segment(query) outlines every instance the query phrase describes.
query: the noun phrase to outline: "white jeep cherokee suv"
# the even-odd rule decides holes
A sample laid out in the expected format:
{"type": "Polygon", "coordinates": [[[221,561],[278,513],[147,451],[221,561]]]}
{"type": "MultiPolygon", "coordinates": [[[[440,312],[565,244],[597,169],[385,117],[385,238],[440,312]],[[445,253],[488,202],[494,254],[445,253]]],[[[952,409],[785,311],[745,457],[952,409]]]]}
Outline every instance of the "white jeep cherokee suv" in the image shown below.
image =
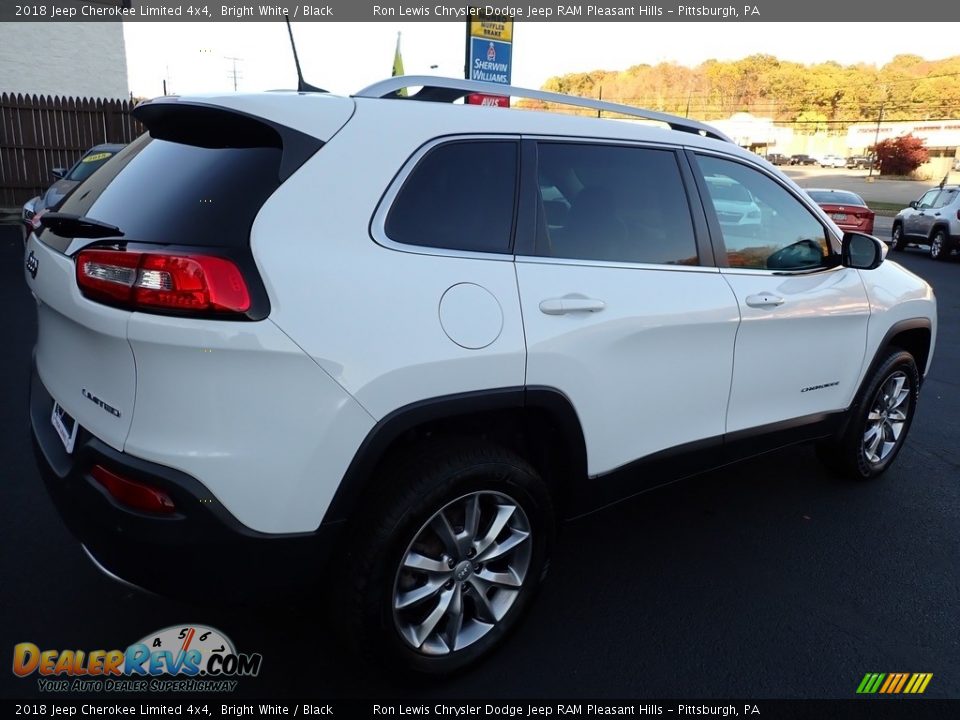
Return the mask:
{"type": "Polygon", "coordinates": [[[450,102],[488,86],[463,80],[401,76],[347,97],[293,92],[156,99],[133,111],[149,132],[126,147],[44,219],[26,246],[26,280],[37,300],[39,320],[30,414],[38,461],[58,510],[96,564],[131,583],[161,592],[280,593],[308,583],[325,587],[339,607],[338,622],[352,646],[425,673],[455,671],[493,648],[519,620],[544,574],[559,521],[686,475],[794,442],[815,440],[828,464],[862,480],[886,471],[905,441],[934,347],[937,308],[929,285],[884,257],[885,246],[870,236],[842,233],[806,194],[770,164],[696,121],[590,100],[506,87],[503,93],[657,120],[666,127],[558,114],[468,106],[450,102]],[[727,222],[716,187],[750,197],[760,211],[756,223],[727,222]],[[400,87],[419,87],[411,98],[396,97],[400,87]]]}

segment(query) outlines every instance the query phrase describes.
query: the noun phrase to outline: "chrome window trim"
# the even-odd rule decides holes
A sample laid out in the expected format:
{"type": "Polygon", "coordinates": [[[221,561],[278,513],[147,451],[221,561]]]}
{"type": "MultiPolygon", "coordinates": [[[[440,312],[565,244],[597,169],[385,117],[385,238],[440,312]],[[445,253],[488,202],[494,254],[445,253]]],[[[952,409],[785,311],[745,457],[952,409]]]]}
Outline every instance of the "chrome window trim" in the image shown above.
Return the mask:
{"type": "Polygon", "coordinates": [[[828,267],[820,267],[808,269],[796,270],[775,270],[751,268],[720,268],[720,273],[728,275],[755,275],[778,276],[806,276],[829,273],[844,269],[849,269],[842,265],[839,264],[828,267]]]}
{"type": "Polygon", "coordinates": [[[515,260],[517,263],[530,264],[565,265],[573,266],[602,267],[616,269],[630,269],[652,271],[690,272],[709,273],[719,273],[721,269],[714,266],[706,266],[698,265],[694,266],[646,263],[638,263],[585,259],[560,258],[526,255],[518,255],[515,260]]]}
{"type": "Polygon", "coordinates": [[[522,133],[522,140],[533,140],[539,142],[549,142],[604,145],[638,147],[656,150],[662,150],[674,153],[685,150],[686,146],[679,142],[666,142],[602,136],[573,136],[567,135],[522,133]]]}

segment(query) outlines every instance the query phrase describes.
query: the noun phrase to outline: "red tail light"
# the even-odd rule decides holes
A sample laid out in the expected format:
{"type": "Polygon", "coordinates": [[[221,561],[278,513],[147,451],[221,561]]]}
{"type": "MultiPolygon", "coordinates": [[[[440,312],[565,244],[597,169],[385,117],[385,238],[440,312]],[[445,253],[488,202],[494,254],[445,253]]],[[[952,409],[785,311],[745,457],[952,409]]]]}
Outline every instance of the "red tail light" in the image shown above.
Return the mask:
{"type": "Polygon", "coordinates": [[[137,309],[162,309],[192,312],[206,312],[243,313],[250,309],[251,302],[248,288],[239,268],[230,260],[209,255],[184,255],[91,249],[81,251],[76,258],[76,278],[82,293],[88,298],[137,309]]]}
{"type": "Polygon", "coordinates": [[[165,492],[142,483],[122,477],[100,465],[94,465],[90,472],[92,477],[118,502],[133,509],[152,513],[169,514],[175,512],[175,506],[172,499],[165,492]]]}

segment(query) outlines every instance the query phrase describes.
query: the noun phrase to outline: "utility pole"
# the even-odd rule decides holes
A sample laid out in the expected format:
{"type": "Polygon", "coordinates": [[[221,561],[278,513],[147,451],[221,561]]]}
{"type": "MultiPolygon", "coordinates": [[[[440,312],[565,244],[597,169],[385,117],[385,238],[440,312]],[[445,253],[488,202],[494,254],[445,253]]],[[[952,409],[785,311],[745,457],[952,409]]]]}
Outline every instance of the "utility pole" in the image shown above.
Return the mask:
{"type": "Polygon", "coordinates": [[[877,161],[876,147],[879,141],[879,135],[885,107],[885,102],[881,104],[876,127],[873,160],[870,164],[868,178],[872,178],[874,166],[877,161]]]}
{"type": "Polygon", "coordinates": [[[243,61],[243,58],[237,57],[225,57],[224,59],[232,62],[232,69],[228,71],[228,77],[232,79],[233,89],[236,93],[238,89],[238,80],[242,78],[242,74],[237,67],[237,63],[243,61]]]}

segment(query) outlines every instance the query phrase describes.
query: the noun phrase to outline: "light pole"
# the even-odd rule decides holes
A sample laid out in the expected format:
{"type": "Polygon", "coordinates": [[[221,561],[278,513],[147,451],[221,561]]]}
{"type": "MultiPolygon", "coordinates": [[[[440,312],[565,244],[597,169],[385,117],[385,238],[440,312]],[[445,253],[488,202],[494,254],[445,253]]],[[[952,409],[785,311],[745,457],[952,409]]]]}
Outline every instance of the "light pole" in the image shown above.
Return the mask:
{"type": "Polygon", "coordinates": [[[879,141],[879,135],[884,111],[885,103],[881,103],[876,127],[874,149],[873,156],[873,160],[870,164],[868,178],[872,178],[873,170],[877,160],[877,155],[876,148],[879,141]]]}

